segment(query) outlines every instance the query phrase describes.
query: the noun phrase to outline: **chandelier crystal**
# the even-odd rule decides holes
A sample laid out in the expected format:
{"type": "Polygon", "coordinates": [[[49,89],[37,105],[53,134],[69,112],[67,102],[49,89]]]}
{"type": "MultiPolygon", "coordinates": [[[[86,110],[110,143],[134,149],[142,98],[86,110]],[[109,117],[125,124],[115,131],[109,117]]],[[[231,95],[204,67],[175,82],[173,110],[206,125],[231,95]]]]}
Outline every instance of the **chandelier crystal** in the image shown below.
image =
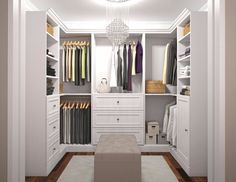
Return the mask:
{"type": "MultiPolygon", "coordinates": [[[[108,6],[108,4],[106,9],[107,11],[107,20],[108,24],[106,28],[107,36],[109,40],[110,40],[113,46],[117,46],[122,44],[126,42],[126,40],[129,36],[129,25],[128,27],[129,19],[129,7],[112,6],[108,6]]],[[[128,1],[130,0],[107,0],[107,2],[118,3],[123,3],[128,1]]]]}

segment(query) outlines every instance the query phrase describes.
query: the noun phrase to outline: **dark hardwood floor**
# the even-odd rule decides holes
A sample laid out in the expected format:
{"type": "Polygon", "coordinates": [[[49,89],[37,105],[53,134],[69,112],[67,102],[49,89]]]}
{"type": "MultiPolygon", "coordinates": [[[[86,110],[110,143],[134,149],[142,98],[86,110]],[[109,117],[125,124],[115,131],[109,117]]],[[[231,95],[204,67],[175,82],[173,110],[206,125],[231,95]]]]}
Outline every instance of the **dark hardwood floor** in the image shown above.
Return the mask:
{"type": "MultiPolygon", "coordinates": [[[[26,177],[26,182],[56,182],[59,177],[62,173],[71,159],[74,155],[94,155],[94,153],[67,153],[57,165],[51,173],[50,173],[48,177],[26,177]]],[[[181,167],[171,155],[170,153],[142,153],[142,155],[163,155],[163,156],[174,173],[179,181],[180,182],[207,182],[207,178],[203,177],[191,177],[193,178],[188,177],[188,176],[181,167]]]]}

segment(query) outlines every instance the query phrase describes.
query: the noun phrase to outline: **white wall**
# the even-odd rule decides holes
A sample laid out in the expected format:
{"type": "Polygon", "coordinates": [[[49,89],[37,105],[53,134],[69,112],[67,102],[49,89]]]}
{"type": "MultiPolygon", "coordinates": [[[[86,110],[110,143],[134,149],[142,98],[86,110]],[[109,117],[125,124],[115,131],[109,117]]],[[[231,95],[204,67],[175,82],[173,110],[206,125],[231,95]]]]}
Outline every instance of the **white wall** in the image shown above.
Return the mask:
{"type": "Polygon", "coordinates": [[[7,119],[8,121],[7,112],[7,107],[8,105],[7,100],[7,96],[8,88],[7,86],[8,62],[7,58],[8,46],[8,0],[1,0],[0,3],[0,20],[1,24],[0,33],[0,43],[1,41],[0,48],[0,80],[1,86],[0,103],[0,177],[1,181],[6,182],[7,180],[7,128],[7,119]]]}
{"type": "Polygon", "coordinates": [[[225,157],[226,161],[225,165],[226,169],[225,168],[226,176],[226,182],[232,182],[236,181],[236,139],[236,134],[235,136],[236,130],[236,94],[235,96],[236,90],[236,54],[235,56],[236,48],[235,44],[236,42],[236,32],[235,34],[236,27],[236,23],[235,19],[236,15],[235,8],[236,10],[236,1],[225,1],[225,70],[225,77],[226,81],[225,86],[225,92],[226,96],[225,109],[226,118],[225,127],[225,157]]]}

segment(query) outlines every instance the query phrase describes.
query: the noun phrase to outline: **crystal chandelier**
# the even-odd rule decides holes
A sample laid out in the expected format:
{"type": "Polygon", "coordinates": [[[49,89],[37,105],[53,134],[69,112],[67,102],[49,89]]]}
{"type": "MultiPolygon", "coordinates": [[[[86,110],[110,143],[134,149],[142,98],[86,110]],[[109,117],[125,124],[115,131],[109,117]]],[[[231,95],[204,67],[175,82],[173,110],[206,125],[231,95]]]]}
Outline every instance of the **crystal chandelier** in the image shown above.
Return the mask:
{"type": "Polygon", "coordinates": [[[106,13],[107,11],[107,20],[108,24],[106,28],[107,36],[110,41],[111,41],[113,46],[117,46],[122,44],[126,42],[126,40],[129,36],[129,25],[128,27],[129,19],[129,7],[127,6],[120,6],[121,4],[126,2],[130,0],[107,0],[106,13]],[[112,6],[111,7],[111,2],[114,5],[112,6]]]}

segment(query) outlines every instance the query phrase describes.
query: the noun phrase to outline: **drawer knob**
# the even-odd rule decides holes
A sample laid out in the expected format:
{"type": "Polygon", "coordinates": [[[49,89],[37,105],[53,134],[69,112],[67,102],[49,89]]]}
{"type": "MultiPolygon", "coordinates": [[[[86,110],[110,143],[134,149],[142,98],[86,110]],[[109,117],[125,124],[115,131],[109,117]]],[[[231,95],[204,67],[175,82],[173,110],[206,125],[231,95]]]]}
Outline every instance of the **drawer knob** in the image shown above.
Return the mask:
{"type": "Polygon", "coordinates": [[[121,102],[117,101],[117,105],[118,104],[121,102]]]}
{"type": "Polygon", "coordinates": [[[117,118],[117,122],[121,121],[119,120],[121,119],[117,118]]]}
{"type": "Polygon", "coordinates": [[[53,106],[55,109],[56,105],[56,104],[54,104],[53,106]]]}
{"type": "Polygon", "coordinates": [[[54,126],[53,129],[56,129],[56,126],[54,126]]]}
{"type": "Polygon", "coordinates": [[[185,129],[185,132],[188,132],[188,129],[185,129]]]}

